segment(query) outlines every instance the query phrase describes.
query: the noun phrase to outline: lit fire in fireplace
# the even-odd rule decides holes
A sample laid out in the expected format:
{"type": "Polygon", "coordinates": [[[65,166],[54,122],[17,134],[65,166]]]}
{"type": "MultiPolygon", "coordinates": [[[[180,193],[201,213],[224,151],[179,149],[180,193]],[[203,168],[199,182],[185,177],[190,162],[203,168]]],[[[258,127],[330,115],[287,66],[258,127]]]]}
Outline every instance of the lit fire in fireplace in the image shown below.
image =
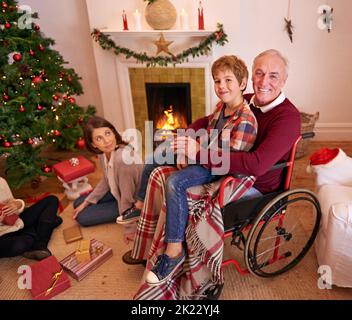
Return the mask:
{"type": "Polygon", "coordinates": [[[174,111],[173,105],[169,105],[171,106],[166,107],[163,112],[164,113],[157,121],[156,125],[156,129],[169,130],[175,130],[179,128],[185,128],[187,127],[187,123],[185,117],[179,113],[174,111]]]}

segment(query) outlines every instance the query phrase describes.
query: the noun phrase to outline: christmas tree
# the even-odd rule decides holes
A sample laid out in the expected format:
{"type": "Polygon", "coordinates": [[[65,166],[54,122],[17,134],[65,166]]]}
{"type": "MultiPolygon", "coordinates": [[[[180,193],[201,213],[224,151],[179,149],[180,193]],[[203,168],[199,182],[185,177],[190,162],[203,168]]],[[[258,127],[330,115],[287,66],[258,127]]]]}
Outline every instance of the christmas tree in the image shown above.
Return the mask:
{"type": "Polygon", "coordinates": [[[44,37],[34,19],[38,19],[38,14],[29,12],[30,8],[19,6],[16,1],[5,0],[1,2],[0,23],[0,157],[5,158],[6,176],[11,186],[15,188],[41,175],[47,174],[52,170],[46,164],[46,159],[41,155],[44,148],[53,144],[59,148],[71,150],[84,147],[82,124],[88,118],[95,113],[94,107],[90,106],[85,110],[76,104],[74,95],[81,95],[83,91],[79,81],[80,79],[73,69],[63,67],[67,64],[59,53],[50,47],[54,44],[54,40],[44,37]]]}

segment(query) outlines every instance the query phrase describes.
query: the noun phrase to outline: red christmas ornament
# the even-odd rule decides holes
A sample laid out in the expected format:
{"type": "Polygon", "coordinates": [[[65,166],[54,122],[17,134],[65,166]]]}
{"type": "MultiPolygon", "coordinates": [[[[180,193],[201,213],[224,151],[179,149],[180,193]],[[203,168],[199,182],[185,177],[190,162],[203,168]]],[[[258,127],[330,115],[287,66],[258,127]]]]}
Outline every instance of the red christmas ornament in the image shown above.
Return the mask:
{"type": "Polygon", "coordinates": [[[8,4],[7,3],[3,1],[2,4],[2,8],[6,9],[7,7],[8,9],[8,4]]]}
{"type": "Polygon", "coordinates": [[[22,60],[22,55],[18,53],[14,54],[13,57],[14,61],[19,62],[22,60]]]}
{"type": "Polygon", "coordinates": [[[32,79],[32,83],[35,84],[35,85],[43,82],[43,79],[39,76],[37,76],[32,79]]]}
{"type": "Polygon", "coordinates": [[[68,75],[70,76],[67,76],[67,80],[70,84],[71,83],[73,79],[72,76],[68,75]]]}
{"type": "Polygon", "coordinates": [[[38,31],[40,30],[40,26],[36,24],[35,23],[34,28],[37,32],[38,31]]]}
{"type": "Polygon", "coordinates": [[[56,95],[53,95],[52,97],[54,101],[58,101],[59,99],[60,98],[56,95]]]}
{"type": "Polygon", "coordinates": [[[3,101],[6,102],[9,100],[9,96],[7,94],[3,94],[3,101]]]}
{"type": "Polygon", "coordinates": [[[42,53],[45,49],[45,48],[42,44],[40,44],[39,43],[38,48],[42,53]]]}
{"type": "Polygon", "coordinates": [[[216,41],[220,40],[223,35],[223,32],[219,31],[221,32],[217,32],[215,33],[216,37],[216,41]]]}
{"type": "Polygon", "coordinates": [[[19,109],[20,112],[24,112],[25,110],[25,109],[23,105],[21,105],[19,109]]]}
{"type": "Polygon", "coordinates": [[[61,132],[57,130],[56,131],[55,129],[54,134],[56,137],[60,137],[61,136],[61,132]]]}
{"type": "Polygon", "coordinates": [[[34,142],[32,138],[29,138],[28,141],[27,141],[29,145],[32,145],[34,142]]]}
{"type": "Polygon", "coordinates": [[[86,148],[85,147],[85,142],[83,138],[81,137],[77,140],[76,144],[77,148],[82,149],[86,148]]]}
{"type": "Polygon", "coordinates": [[[35,53],[31,48],[29,52],[30,56],[34,57],[35,55],[35,53]]]}
{"type": "Polygon", "coordinates": [[[80,124],[83,123],[83,118],[80,117],[78,120],[78,121],[80,124]]]}
{"type": "Polygon", "coordinates": [[[70,97],[69,100],[70,103],[72,104],[76,103],[75,99],[72,97],[70,97]]]}
{"type": "Polygon", "coordinates": [[[12,147],[12,143],[7,141],[6,140],[3,144],[3,147],[8,148],[12,147]]]}
{"type": "Polygon", "coordinates": [[[41,111],[43,108],[44,107],[38,104],[37,106],[37,110],[41,111]]]}
{"type": "Polygon", "coordinates": [[[11,24],[8,22],[6,22],[4,26],[5,26],[6,29],[10,29],[11,28],[11,24]]]}

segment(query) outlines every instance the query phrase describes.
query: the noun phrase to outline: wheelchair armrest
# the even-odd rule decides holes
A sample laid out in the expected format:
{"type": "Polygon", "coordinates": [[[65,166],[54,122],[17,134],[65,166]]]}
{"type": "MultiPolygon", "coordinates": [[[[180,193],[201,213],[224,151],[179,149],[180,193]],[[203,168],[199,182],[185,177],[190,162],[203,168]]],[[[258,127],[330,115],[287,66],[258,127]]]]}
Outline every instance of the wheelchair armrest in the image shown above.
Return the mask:
{"type": "Polygon", "coordinates": [[[226,186],[234,180],[236,179],[234,178],[242,178],[246,176],[247,175],[241,174],[231,174],[233,175],[229,175],[222,181],[219,189],[218,198],[220,208],[222,209],[224,205],[223,200],[224,202],[224,195],[226,186]]]}

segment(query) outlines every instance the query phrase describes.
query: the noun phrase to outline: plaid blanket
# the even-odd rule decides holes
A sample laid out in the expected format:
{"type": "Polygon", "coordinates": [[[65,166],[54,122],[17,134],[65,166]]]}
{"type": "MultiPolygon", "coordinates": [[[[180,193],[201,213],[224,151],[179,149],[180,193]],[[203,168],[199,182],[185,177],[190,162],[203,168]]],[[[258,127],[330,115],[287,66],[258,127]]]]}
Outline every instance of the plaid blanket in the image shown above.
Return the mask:
{"type": "MultiPolygon", "coordinates": [[[[222,179],[206,185],[189,188],[187,194],[190,211],[188,225],[186,231],[187,257],[182,267],[177,270],[173,278],[159,286],[151,287],[144,281],[146,273],[151,270],[158,256],[164,252],[166,245],[164,241],[165,233],[165,216],[166,212],[165,195],[165,183],[167,179],[177,169],[174,167],[164,166],[155,169],[149,179],[144,207],[137,227],[132,254],[132,258],[147,259],[147,264],[141,284],[134,298],[151,300],[168,299],[176,300],[183,299],[197,299],[202,297],[206,289],[215,284],[223,284],[223,276],[221,266],[223,254],[223,241],[224,229],[221,211],[217,199],[217,195],[222,179]]],[[[251,188],[255,181],[254,177],[236,178],[225,190],[224,204],[239,199],[251,188]]]]}

